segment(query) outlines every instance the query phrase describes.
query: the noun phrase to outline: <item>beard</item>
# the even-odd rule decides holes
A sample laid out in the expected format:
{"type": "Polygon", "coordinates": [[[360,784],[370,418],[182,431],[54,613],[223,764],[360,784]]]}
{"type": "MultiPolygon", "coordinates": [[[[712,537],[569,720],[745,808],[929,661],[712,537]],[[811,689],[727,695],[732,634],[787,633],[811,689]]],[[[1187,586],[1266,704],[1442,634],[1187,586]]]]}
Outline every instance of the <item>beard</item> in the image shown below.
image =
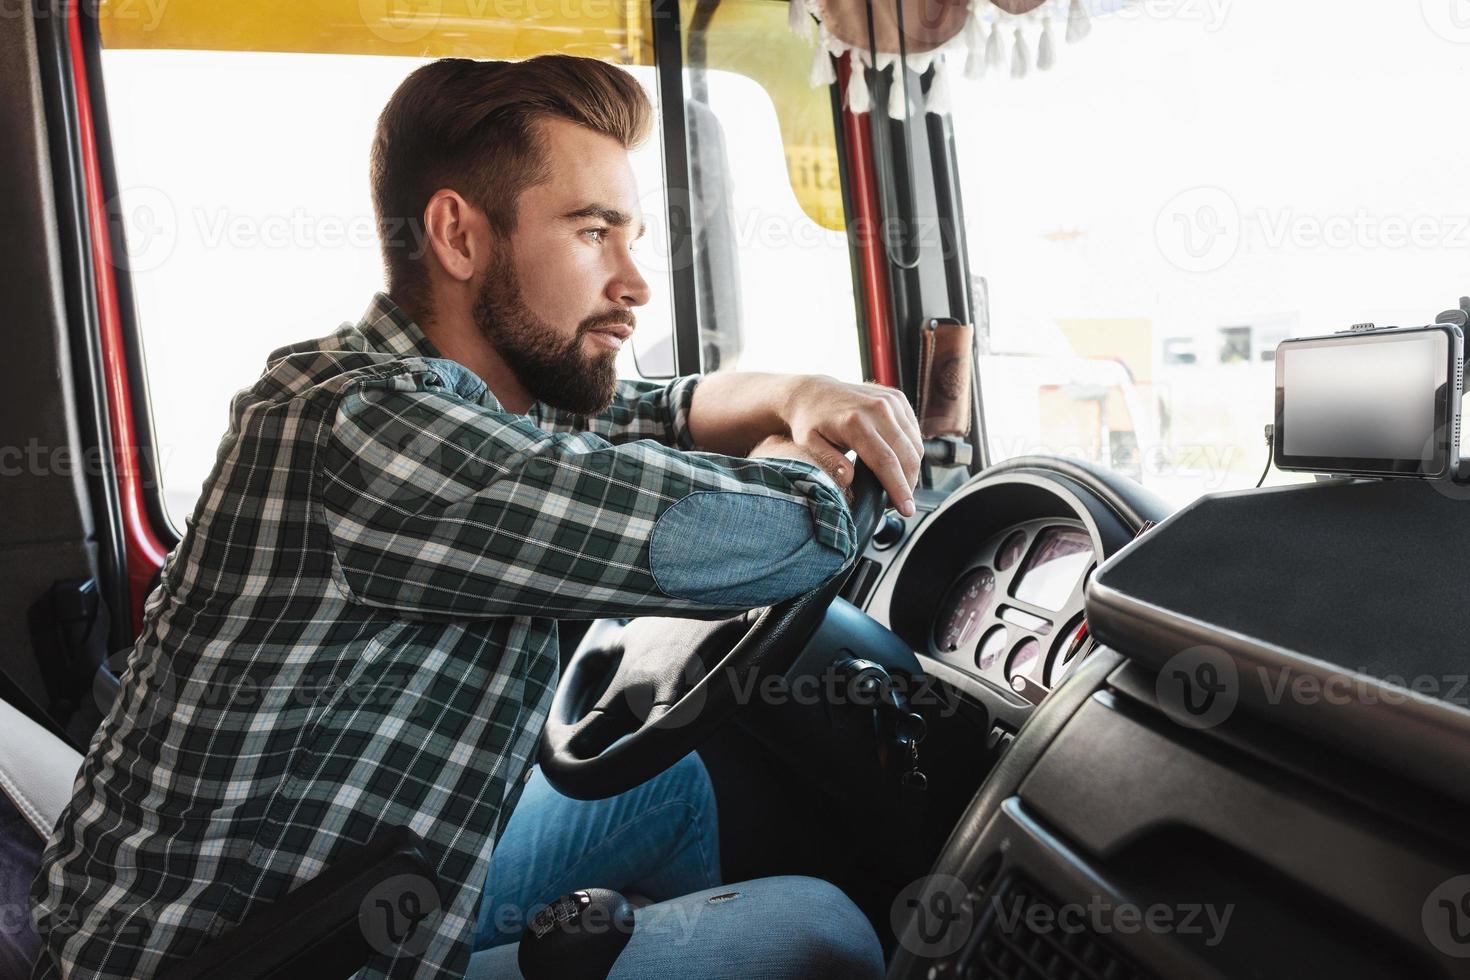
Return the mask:
{"type": "Polygon", "coordinates": [[[590,330],[613,323],[635,324],[633,312],[621,308],[584,319],[572,337],[562,341],[555,328],[528,308],[518,282],[509,246],[497,248],[476,300],[472,315],[477,326],[534,400],[579,415],[598,415],[612,403],[616,384],[616,350],[589,354],[583,352],[583,340],[590,330]]]}

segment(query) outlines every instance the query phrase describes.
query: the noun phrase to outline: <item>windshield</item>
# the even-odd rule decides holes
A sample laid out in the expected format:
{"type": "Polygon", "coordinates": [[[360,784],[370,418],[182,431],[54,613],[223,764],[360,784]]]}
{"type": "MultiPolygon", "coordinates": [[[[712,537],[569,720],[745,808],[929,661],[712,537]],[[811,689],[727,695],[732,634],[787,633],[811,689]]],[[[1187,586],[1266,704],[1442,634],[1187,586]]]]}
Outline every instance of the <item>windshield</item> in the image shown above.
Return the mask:
{"type": "MultiPolygon", "coordinates": [[[[1054,18],[1055,66],[1037,70],[1040,18],[1021,24],[1030,64],[1026,77],[1011,77],[1016,33],[1008,27],[1003,63],[970,80],[952,57],[953,116],[971,268],[989,299],[989,353],[980,360],[991,459],[1041,451],[1078,456],[1124,471],[1179,505],[1203,493],[1254,485],[1268,457],[1263,431],[1272,416],[1274,348],[1285,337],[1334,332],[1361,321],[1422,325],[1470,291],[1470,184],[1464,180],[1470,136],[1452,107],[1470,64],[1470,18],[1454,19],[1455,0],[1373,6],[1371,11],[1334,4],[1243,4],[1225,0],[1089,2],[1092,31],[1076,43],[1065,43],[1068,4],[1046,4],[1036,16],[1054,18]]],[[[1268,483],[1300,478],[1273,473],[1268,483]]]]}

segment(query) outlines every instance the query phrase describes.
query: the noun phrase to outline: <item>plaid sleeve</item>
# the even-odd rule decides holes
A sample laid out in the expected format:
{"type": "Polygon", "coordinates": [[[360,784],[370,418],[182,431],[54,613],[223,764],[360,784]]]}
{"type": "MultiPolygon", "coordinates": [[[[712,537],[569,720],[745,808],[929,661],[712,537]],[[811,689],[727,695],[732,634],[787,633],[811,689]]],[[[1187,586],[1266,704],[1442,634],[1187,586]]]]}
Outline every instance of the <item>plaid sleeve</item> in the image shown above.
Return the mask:
{"type": "Polygon", "coordinates": [[[802,461],[743,459],[676,450],[647,439],[614,443],[592,432],[548,432],[524,418],[484,408],[434,386],[435,379],[403,375],[360,382],[341,397],[325,452],[322,501],[342,584],[360,602],[418,615],[464,617],[515,615],[581,618],[659,613],[708,613],[763,605],[813,588],[854,555],[856,537],[844,497],[824,472],[802,461]],[[679,502],[687,502],[667,523],[679,531],[659,535],[661,554],[670,569],[730,565],[729,557],[743,555],[753,570],[761,553],[795,556],[779,577],[783,594],[756,597],[756,570],[742,587],[706,593],[661,588],[650,558],[650,541],[666,514],[679,502]],[[729,541],[690,531],[705,503],[718,503],[726,521],[729,503],[748,498],[768,505],[749,512],[769,514],[772,500],[801,520],[755,520],[729,541]],[[831,561],[806,561],[808,542],[831,561]]]}
{"type": "Polygon", "coordinates": [[[688,450],[696,449],[688,428],[689,411],[700,374],[681,376],[667,383],[643,380],[622,379],[617,382],[613,400],[609,407],[596,416],[581,416],[538,403],[535,415],[541,427],[554,432],[591,432],[614,444],[641,439],[651,439],[668,446],[688,450]]]}

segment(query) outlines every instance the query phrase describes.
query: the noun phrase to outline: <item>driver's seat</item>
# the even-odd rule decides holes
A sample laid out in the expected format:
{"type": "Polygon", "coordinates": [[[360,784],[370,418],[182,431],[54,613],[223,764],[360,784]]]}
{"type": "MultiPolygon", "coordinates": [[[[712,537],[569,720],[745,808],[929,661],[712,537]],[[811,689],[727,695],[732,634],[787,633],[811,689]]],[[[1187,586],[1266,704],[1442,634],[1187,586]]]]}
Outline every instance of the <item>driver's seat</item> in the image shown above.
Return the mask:
{"type": "MultiPolygon", "coordinates": [[[[405,827],[392,827],[364,845],[347,852],[323,872],[275,903],[255,911],[227,934],[161,975],[160,980],[233,980],[311,976],[319,980],[350,977],[365,964],[372,952],[357,919],[367,893],[383,895],[393,879],[438,882],[418,838],[405,827]]],[[[73,785],[82,760],[78,752],[12,704],[0,699],[0,822],[0,909],[28,911],[30,887],[38,872],[45,845],[73,791],[73,785]]],[[[27,913],[10,913],[0,931],[0,980],[28,980],[41,945],[27,913]]]]}
{"type": "MultiPolygon", "coordinates": [[[[0,907],[13,910],[29,908],[28,893],[38,870],[45,843],[70,796],[81,758],[75,750],[12,705],[0,699],[0,730],[6,733],[0,744],[0,907]]],[[[0,930],[0,980],[29,977],[40,943],[26,914],[0,930]]]]}

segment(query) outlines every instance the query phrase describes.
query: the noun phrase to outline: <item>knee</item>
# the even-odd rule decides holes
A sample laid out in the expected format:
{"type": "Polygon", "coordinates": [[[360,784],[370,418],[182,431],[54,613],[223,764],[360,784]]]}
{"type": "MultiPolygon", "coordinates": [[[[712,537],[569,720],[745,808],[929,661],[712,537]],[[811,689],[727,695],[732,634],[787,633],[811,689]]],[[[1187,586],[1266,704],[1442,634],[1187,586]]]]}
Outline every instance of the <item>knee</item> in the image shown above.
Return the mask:
{"type": "Polygon", "coordinates": [[[779,900],[768,903],[767,913],[774,919],[766,936],[781,939],[767,948],[774,957],[772,976],[800,977],[804,980],[879,980],[884,974],[882,951],[876,934],[865,916],[841,890],[827,882],[807,877],[786,877],[768,880],[773,890],[779,892],[779,900]]]}
{"type": "Polygon", "coordinates": [[[712,784],[704,763],[696,752],[691,752],[670,767],[666,774],[671,783],[678,791],[694,800],[713,800],[712,784]]]}

